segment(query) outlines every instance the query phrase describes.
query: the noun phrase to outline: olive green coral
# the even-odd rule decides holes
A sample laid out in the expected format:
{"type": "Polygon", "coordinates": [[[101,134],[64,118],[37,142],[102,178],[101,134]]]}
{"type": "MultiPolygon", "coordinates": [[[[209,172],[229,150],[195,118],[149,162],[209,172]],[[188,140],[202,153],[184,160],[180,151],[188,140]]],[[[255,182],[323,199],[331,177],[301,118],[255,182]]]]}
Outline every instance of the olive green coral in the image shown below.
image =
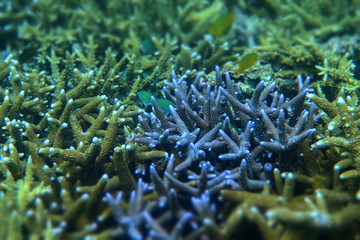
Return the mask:
{"type": "Polygon", "coordinates": [[[320,148],[328,148],[332,146],[340,148],[342,152],[341,157],[335,165],[333,169],[339,169],[343,171],[340,176],[341,179],[345,179],[358,178],[360,169],[359,148],[359,136],[358,111],[357,101],[350,96],[347,96],[345,101],[342,95],[345,92],[341,91],[337,99],[331,104],[327,99],[319,97],[315,95],[310,95],[310,98],[328,115],[330,119],[324,132],[324,137],[312,145],[313,149],[320,148]]]}

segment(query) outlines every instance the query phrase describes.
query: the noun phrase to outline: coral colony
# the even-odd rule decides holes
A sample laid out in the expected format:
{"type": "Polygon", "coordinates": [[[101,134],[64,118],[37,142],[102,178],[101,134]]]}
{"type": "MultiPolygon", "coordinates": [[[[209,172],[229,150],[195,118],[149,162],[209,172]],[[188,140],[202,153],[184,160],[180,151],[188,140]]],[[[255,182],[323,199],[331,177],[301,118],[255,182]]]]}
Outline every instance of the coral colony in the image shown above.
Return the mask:
{"type": "Polygon", "coordinates": [[[0,6],[0,240],[37,239],[81,239],[92,240],[115,239],[244,239],[279,240],[360,239],[360,149],[359,64],[360,0],[334,1],[294,0],[263,1],[179,0],[174,1],[94,0],[82,1],[66,0],[3,0],[0,6]]]}

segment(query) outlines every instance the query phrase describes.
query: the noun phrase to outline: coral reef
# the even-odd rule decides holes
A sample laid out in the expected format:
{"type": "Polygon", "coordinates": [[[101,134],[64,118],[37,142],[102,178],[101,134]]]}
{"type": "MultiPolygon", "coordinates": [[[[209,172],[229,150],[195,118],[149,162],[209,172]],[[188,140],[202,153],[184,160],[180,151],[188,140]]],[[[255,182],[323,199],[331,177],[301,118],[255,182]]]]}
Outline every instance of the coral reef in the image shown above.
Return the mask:
{"type": "Polygon", "coordinates": [[[360,214],[359,103],[359,0],[313,1],[309,0],[245,1],[198,0],[186,1],[91,0],[87,1],[31,0],[0,0],[0,211],[0,239],[272,239],[358,239],[360,214]]]}

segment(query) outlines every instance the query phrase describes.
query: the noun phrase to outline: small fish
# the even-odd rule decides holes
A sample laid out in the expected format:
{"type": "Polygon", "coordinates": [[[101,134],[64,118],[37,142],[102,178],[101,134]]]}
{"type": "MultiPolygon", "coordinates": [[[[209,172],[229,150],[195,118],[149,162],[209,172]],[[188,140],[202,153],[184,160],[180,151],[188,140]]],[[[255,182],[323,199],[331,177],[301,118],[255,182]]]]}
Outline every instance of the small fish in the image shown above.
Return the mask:
{"type": "Polygon", "coordinates": [[[151,101],[151,97],[154,95],[152,93],[144,90],[141,91],[137,93],[137,94],[140,100],[142,106],[145,106],[152,105],[151,101]]]}
{"type": "MultiPolygon", "coordinates": [[[[238,134],[240,135],[241,133],[241,131],[234,125],[230,123],[230,129],[234,129],[237,133],[238,134]]],[[[224,132],[225,128],[225,124],[223,121],[221,125],[221,130],[223,130],[224,132]]]]}
{"type": "Polygon", "coordinates": [[[157,50],[155,45],[152,40],[151,37],[148,37],[144,39],[141,42],[141,49],[142,51],[145,55],[149,54],[153,54],[157,50]]]}
{"type": "MultiPolygon", "coordinates": [[[[152,102],[151,101],[151,97],[154,96],[153,93],[143,90],[137,93],[137,94],[140,100],[142,106],[146,106],[150,105],[153,106],[152,102]]],[[[176,105],[176,104],[172,102],[167,99],[161,98],[155,98],[155,99],[159,106],[161,110],[168,114],[170,113],[170,105],[174,107],[175,109],[176,105]]]]}
{"type": "Polygon", "coordinates": [[[230,27],[234,20],[234,12],[228,12],[230,13],[222,14],[210,25],[210,26],[208,30],[209,33],[214,36],[222,36],[226,30],[230,27]]]}
{"type": "Polygon", "coordinates": [[[161,110],[168,114],[170,113],[170,108],[168,107],[173,106],[175,108],[176,108],[176,104],[172,102],[167,99],[160,98],[156,98],[156,102],[157,102],[161,110]]]}
{"type": "Polygon", "coordinates": [[[252,66],[257,63],[258,57],[258,53],[255,52],[251,52],[244,55],[243,55],[238,63],[239,69],[238,67],[237,73],[238,75],[244,71],[246,69],[252,66]]]}

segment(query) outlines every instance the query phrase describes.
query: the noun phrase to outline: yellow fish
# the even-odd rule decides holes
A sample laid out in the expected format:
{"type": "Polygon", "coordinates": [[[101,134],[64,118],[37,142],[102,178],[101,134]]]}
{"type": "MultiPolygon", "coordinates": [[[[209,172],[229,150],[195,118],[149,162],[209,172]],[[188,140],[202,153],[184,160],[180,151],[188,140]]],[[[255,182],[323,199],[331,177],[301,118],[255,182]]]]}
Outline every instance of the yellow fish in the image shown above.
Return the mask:
{"type": "Polygon", "coordinates": [[[220,15],[210,26],[208,30],[209,33],[214,36],[222,36],[224,33],[231,25],[234,20],[234,12],[228,12],[230,13],[220,15]]]}
{"type": "Polygon", "coordinates": [[[258,58],[258,53],[254,52],[251,52],[246,54],[241,57],[239,63],[238,61],[238,66],[237,75],[238,75],[244,71],[246,69],[252,66],[257,62],[258,58]]]}

